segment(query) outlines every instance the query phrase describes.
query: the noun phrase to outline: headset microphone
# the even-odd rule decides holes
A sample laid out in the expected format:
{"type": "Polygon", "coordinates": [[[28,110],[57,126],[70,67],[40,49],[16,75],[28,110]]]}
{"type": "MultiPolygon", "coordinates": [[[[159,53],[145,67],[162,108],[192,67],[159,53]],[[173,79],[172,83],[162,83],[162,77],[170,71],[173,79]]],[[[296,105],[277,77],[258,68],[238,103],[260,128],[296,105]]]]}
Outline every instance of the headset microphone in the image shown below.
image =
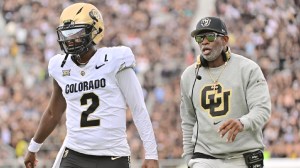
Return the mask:
{"type": "Polygon", "coordinates": [[[190,96],[191,101],[194,111],[197,125],[197,129],[196,140],[194,145],[193,154],[195,151],[195,149],[198,137],[198,132],[199,124],[196,112],[196,110],[195,106],[193,102],[193,95],[195,84],[197,80],[201,80],[203,78],[198,74],[201,66],[200,54],[198,57],[197,55],[197,60],[195,68],[195,75],[194,84],[193,82],[191,97],[190,96]]]}

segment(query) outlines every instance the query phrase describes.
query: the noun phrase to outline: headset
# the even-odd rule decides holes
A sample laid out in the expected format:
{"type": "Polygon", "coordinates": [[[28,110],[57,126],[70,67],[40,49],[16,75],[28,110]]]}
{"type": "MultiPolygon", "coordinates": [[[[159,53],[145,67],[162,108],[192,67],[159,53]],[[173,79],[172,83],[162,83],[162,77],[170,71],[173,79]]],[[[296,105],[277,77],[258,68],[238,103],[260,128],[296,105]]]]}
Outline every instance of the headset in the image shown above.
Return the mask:
{"type": "MultiPolygon", "coordinates": [[[[194,146],[193,153],[195,152],[195,149],[198,137],[198,132],[199,124],[196,113],[196,107],[195,107],[192,99],[193,97],[193,93],[196,81],[199,80],[203,79],[202,78],[199,74],[199,68],[200,70],[201,66],[206,67],[208,67],[208,62],[202,55],[198,55],[196,60],[195,73],[195,77],[192,88],[191,97],[190,97],[193,108],[195,115],[197,126],[197,131],[196,138],[194,146]]],[[[229,47],[227,45],[227,50],[221,52],[222,57],[225,62],[229,61],[229,60],[231,57],[231,52],[229,47]]]]}

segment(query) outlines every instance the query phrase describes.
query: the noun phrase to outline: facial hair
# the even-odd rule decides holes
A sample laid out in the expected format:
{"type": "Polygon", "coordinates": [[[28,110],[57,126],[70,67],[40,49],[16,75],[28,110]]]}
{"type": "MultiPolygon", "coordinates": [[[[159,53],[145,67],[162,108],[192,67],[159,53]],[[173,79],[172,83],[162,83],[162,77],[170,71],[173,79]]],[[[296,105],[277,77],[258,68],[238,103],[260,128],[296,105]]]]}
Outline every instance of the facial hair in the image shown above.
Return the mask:
{"type": "Polygon", "coordinates": [[[219,45],[219,46],[212,50],[210,54],[206,55],[203,55],[204,58],[208,61],[214,61],[215,60],[220,56],[223,49],[223,46],[219,45]]]}

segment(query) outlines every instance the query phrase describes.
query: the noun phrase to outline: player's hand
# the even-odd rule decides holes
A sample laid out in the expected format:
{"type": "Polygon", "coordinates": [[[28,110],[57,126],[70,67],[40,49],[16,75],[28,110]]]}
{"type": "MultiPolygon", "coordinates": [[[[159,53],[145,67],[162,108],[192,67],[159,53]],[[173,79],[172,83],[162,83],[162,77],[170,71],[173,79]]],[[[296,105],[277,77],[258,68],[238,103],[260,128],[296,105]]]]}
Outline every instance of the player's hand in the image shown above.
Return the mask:
{"type": "Polygon", "coordinates": [[[36,159],[36,153],[35,153],[28,151],[25,156],[24,159],[24,163],[26,168],[32,168],[36,167],[38,161],[36,159]]]}
{"type": "Polygon", "coordinates": [[[235,119],[229,119],[220,126],[218,132],[220,133],[220,137],[223,138],[225,134],[227,134],[228,132],[227,138],[227,142],[233,142],[235,139],[238,133],[243,131],[244,126],[243,125],[240,121],[241,120],[235,119]]]}
{"type": "Polygon", "coordinates": [[[142,168],[159,168],[159,165],[157,160],[146,159],[146,161],[145,159],[142,165],[142,168]]]}

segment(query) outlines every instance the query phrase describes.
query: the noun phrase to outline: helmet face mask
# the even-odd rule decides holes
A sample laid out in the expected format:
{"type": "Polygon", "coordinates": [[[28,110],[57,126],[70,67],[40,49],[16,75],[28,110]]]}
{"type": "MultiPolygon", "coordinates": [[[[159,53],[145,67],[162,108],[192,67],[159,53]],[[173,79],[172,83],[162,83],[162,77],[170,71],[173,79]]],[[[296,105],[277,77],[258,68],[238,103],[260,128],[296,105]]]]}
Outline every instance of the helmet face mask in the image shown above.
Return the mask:
{"type": "Polygon", "coordinates": [[[91,25],[81,24],[76,24],[78,25],[68,26],[61,26],[57,28],[58,40],[59,43],[61,48],[65,53],[70,54],[79,55],[82,53],[86,52],[91,45],[95,45],[93,41],[92,32],[92,31],[96,31],[91,25]]]}
{"type": "Polygon", "coordinates": [[[99,43],[102,39],[104,35],[104,25],[101,13],[96,7],[91,4],[87,3],[76,3],[64,9],[60,17],[60,25],[57,29],[58,41],[62,50],[67,54],[71,54],[77,57],[79,60],[82,55],[87,52],[90,47],[99,43]]]}

